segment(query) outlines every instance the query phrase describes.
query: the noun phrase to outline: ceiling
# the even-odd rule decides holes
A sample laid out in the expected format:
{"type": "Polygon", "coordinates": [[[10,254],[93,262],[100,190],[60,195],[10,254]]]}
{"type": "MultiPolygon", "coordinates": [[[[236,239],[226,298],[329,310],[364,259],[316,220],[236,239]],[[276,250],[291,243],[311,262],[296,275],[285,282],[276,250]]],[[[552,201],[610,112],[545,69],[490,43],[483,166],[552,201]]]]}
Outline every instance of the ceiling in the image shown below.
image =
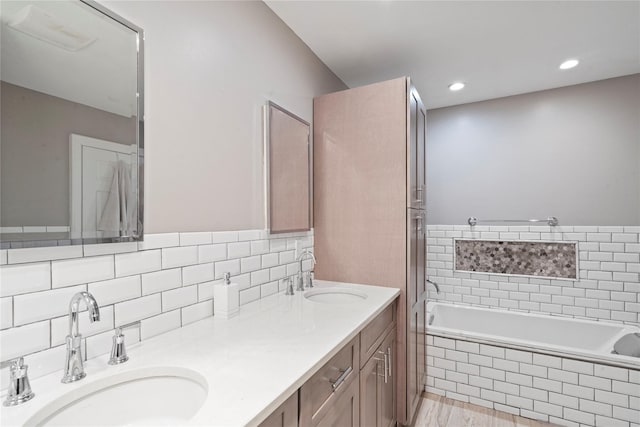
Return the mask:
{"type": "Polygon", "coordinates": [[[640,72],[640,1],[323,1],[266,1],[267,5],[309,46],[330,69],[350,87],[359,86],[405,75],[412,78],[427,108],[436,108],[490,99],[616,77],[640,72]],[[559,63],[570,58],[580,59],[580,64],[576,68],[562,71],[558,69],[559,63]],[[466,82],[466,88],[452,93],[447,86],[454,81],[466,82]]]}
{"type": "Polygon", "coordinates": [[[79,2],[68,2],[40,0],[16,1],[2,0],[0,4],[1,38],[0,76],[3,81],[50,95],[127,117],[135,116],[137,112],[137,33],[79,2]],[[62,26],[59,32],[67,34],[79,33],[96,39],[91,44],[76,51],[70,51],[17,30],[7,24],[15,21],[30,4],[47,14],[53,22],[41,21],[38,28],[55,25],[62,26]]]}

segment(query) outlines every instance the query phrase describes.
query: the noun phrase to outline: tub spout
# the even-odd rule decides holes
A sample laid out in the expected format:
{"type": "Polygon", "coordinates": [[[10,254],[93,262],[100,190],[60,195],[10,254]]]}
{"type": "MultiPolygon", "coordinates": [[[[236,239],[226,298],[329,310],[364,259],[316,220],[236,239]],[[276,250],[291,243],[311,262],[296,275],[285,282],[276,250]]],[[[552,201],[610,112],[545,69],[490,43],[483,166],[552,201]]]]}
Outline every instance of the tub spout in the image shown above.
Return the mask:
{"type": "Polygon", "coordinates": [[[430,284],[434,286],[436,290],[437,295],[438,294],[440,293],[440,289],[438,284],[437,283],[432,281],[428,279],[425,279],[426,283],[430,284]]]}

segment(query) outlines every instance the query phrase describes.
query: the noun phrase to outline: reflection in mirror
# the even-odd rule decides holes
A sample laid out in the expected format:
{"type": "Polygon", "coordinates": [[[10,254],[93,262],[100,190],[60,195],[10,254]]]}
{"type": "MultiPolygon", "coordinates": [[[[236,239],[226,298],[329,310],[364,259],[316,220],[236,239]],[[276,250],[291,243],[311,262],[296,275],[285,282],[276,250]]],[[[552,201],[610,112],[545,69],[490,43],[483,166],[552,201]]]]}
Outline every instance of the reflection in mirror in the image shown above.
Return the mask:
{"type": "Polygon", "coordinates": [[[1,116],[0,150],[1,162],[0,239],[3,248],[11,248],[138,240],[142,237],[142,223],[143,87],[142,78],[143,38],[141,29],[94,2],[73,0],[57,1],[3,0],[0,4],[1,32],[0,100],[1,116]]]}
{"type": "Polygon", "coordinates": [[[310,124],[270,101],[266,107],[265,124],[266,167],[267,179],[267,225],[270,232],[275,233],[309,230],[312,226],[311,211],[311,157],[310,124]]]}

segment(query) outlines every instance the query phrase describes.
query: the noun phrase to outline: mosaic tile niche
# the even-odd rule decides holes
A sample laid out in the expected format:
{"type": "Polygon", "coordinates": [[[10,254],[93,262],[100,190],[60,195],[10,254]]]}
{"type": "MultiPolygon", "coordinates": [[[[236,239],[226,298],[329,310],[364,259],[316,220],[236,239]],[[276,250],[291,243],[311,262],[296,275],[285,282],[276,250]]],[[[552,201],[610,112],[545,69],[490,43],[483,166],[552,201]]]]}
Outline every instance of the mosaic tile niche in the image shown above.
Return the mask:
{"type": "Polygon", "coordinates": [[[534,242],[512,241],[472,240],[455,239],[455,269],[460,271],[533,276],[554,278],[577,279],[577,259],[576,254],[577,248],[575,242],[534,242]]]}

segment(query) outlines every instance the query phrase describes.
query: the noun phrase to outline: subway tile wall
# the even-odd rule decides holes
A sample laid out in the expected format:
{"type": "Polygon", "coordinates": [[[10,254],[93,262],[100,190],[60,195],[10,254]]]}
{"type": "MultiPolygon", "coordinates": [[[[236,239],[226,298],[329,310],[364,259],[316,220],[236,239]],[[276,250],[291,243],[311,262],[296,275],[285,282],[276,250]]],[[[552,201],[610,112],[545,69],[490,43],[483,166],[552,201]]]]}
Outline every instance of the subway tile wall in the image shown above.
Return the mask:
{"type": "MultiPolygon", "coordinates": [[[[134,242],[77,246],[0,250],[0,361],[22,356],[30,367],[30,377],[35,378],[62,369],[65,355],[64,341],[68,331],[68,304],[73,294],[80,291],[91,291],[100,306],[101,322],[90,323],[86,310],[80,317],[80,329],[84,339],[85,359],[109,353],[115,327],[140,319],[141,327],[127,330],[127,342],[131,344],[183,326],[213,315],[213,286],[227,272],[231,273],[233,281],[240,285],[240,306],[285,289],[280,279],[297,272],[296,250],[313,248],[313,232],[270,235],[261,229],[224,232],[170,233],[145,235],[144,242],[134,242]]],[[[4,368],[0,374],[0,386],[4,392],[9,370],[4,368]]],[[[303,267],[307,272],[311,267],[311,261],[304,261],[303,267]]]]}
{"type": "Polygon", "coordinates": [[[441,286],[440,294],[429,288],[429,299],[454,303],[606,321],[640,325],[640,226],[492,226],[446,225],[428,225],[427,230],[427,277],[441,286]],[[493,240],[561,241],[578,242],[578,255],[579,280],[555,279],[454,271],[454,238],[493,240]]]}
{"type": "Polygon", "coordinates": [[[593,426],[602,427],[640,427],[640,371],[530,352],[431,335],[427,335],[427,391],[459,400],[509,413],[569,427],[593,426]]]}

